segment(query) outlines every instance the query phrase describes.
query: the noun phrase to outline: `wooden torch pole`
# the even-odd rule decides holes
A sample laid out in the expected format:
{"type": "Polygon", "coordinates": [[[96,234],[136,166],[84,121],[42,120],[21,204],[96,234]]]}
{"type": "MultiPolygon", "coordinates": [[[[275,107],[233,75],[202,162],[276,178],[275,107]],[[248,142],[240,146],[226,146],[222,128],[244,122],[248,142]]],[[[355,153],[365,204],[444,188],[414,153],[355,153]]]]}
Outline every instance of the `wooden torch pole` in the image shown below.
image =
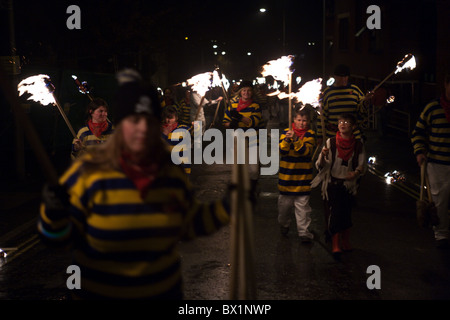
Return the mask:
{"type": "Polygon", "coordinates": [[[291,97],[292,89],[292,71],[289,75],[289,97],[288,95],[289,103],[289,117],[288,121],[289,125],[289,130],[292,130],[292,101],[291,97]]]}
{"type": "Polygon", "coordinates": [[[51,78],[47,78],[43,80],[46,84],[49,91],[53,96],[54,97],[55,103],[59,111],[66,123],[73,136],[74,139],[77,139],[77,136],[64,111],[57,99],[54,93],[55,89],[54,85],[53,84],[50,79],[51,78]]]}
{"type": "Polygon", "coordinates": [[[254,266],[253,231],[252,224],[252,209],[249,201],[250,185],[247,163],[249,157],[247,145],[239,151],[245,152],[245,164],[238,164],[237,160],[238,158],[237,137],[234,137],[234,163],[232,169],[232,185],[236,186],[231,194],[231,272],[230,295],[230,300],[235,300],[256,299],[256,292],[254,266]]]}

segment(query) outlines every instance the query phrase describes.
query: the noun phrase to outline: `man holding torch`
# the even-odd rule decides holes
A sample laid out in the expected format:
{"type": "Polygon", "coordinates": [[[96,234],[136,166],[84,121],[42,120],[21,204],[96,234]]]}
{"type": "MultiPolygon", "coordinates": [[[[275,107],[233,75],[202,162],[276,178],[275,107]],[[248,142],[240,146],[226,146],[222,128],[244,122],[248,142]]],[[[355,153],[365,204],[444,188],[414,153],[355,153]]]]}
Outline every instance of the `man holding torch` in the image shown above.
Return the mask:
{"type": "Polygon", "coordinates": [[[437,214],[439,218],[439,224],[433,227],[436,243],[436,247],[442,249],[449,249],[449,217],[448,210],[450,190],[450,72],[447,72],[444,79],[444,89],[441,97],[434,100],[427,104],[420,115],[412,134],[411,140],[417,160],[418,166],[425,166],[428,176],[432,199],[437,209],[437,214]]]}

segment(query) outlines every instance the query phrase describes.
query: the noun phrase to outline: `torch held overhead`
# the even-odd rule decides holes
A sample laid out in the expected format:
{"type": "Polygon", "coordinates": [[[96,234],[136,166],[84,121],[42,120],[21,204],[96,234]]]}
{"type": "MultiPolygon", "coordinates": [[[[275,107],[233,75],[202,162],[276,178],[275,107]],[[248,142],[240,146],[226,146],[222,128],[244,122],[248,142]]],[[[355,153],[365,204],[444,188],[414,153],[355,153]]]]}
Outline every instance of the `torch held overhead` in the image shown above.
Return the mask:
{"type": "Polygon", "coordinates": [[[410,53],[406,55],[405,56],[402,60],[398,62],[395,70],[393,71],[375,87],[372,91],[373,92],[374,92],[385,82],[391,77],[395,74],[396,74],[406,69],[408,69],[413,70],[416,66],[416,61],[414,56],[410,53]]]}

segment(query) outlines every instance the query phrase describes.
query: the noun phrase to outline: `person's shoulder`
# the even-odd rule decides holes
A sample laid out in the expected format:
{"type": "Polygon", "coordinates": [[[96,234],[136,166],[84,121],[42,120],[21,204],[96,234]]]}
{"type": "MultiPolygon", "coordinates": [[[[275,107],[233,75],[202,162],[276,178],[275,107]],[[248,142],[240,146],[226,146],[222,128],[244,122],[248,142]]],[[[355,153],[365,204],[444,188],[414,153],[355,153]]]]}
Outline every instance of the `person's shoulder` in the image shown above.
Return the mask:
{"type": "Polygon", "coordinates": [[[423,112],[427,113],[435,110],[439,110],[439,112],[442,108],[440,104],[440,99],[438,98],[436,98],[428,102],[425,106],[423,110],[423,112]]]}
{"type": "Polygon", "coordinates": [[[355,84],[350,84],[350,88],[354,89],[355,90],[361,94],[363,94],[362,90],[355,84]]]}
{"type": "Polygon", "coordinates": [[[83,126],[78,130],[78,134],[80,135],[90,130],[88,126],[89,125],[85,125],[83,126]]]}

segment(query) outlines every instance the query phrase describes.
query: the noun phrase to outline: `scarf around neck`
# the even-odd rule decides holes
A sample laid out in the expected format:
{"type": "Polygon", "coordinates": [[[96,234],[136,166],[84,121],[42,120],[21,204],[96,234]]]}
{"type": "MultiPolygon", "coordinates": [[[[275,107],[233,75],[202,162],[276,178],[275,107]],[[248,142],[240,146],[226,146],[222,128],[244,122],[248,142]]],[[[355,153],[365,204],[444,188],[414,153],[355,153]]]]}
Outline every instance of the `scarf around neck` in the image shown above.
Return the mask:
{"type": "Polygon", "coordinates": [[[238,103],[237,110],[239,113],[240,111],[245,109],[253,103],[252,99],[246,100],[248,101],[244,101],[241,99],[240,98],[238,103]]]}
{"type": "Polygon", "coordinates": [[[131,159],[130,155],[124,152],[119,160],[122,168],[127,177],[132,180],[137,189],[140,191],[141,198],[144,198],[146,194],[148,189],[155,179],[158,172],[159,167],[157,163],[143,164],[134,164],[131,159]]]}
{"type": "Polygon", "coordinates": [[[178,124],[178,122],[174,122],[176,123],[171,124],[173,125],[169,124],[163,124],[163,128],[168,128],[170,129],[170,133],[171,132],[177,128],[178,124]]]}
{"type": "Polygon", "coordinates": [[[89,120],[88,122],[88,126],[91,132],[98,138],[100,138],[100,137],[104,131],[106,131],[108,127],[108,122],[97,123],[93,123],[92,120],[89,120]]]}
{"type": "Polygon", "coordinates": [[[354,151],[355,142],[355,138],[353,134],[350,139],[346,139],[341,136],[339,130],[336,134],[336,145],[338,153],[338,157],[345,161],[348,161],[352,155],[354,151]]]}
{"type": "Polygon", "coordinates": [[[308,130],[308,128],[304,129],[297,129],[294,123],[292,124],[292,128],[296,135],[299,139],[303,139],[303,138],[305,134],[308,130]]]}
{"type": "Polygon", "coordinates": [[[445,112],[445,115],[447,119],[450,123],[450,101],[447,100],[445,96],[446,95],[441,95],[440,99],[440,103],[443,108],[445,112]]]}

